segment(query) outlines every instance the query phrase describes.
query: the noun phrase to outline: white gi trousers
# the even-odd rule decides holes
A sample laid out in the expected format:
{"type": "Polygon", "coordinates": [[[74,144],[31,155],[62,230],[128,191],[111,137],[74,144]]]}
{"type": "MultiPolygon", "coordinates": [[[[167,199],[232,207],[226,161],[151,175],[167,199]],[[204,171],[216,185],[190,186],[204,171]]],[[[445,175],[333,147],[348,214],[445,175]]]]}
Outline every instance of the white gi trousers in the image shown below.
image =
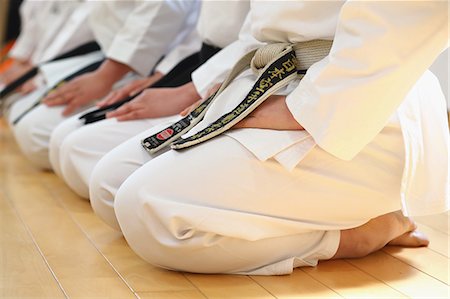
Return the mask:
{"type": "MultiPolygon", "coordinates": [[[[208,273],[289,274],[295,267],[316,264],[318,260],[333,257],[339,243],[339,230],[360,226],[373,218],[402,208],[401,188],[405,165],[405,146],[394,108],[388,110],[394,116],[354,157],[347,157],[351,162],[337,158],[311,142],[312,137],[300,132],[247,129],[236,130],[188,150],[180,152],[169,151],[156,157],[148,155],[140,146],[141,139],[156,132],[157,127],[131,139],[117,147],[100,160],[91,176],[90,193],[92,204],[97,214],[112,225],[120,228],[132,248],[141,256],[152,264],[175,270],[208,273]]],[[[255,80],[247,74],[231,84],[212,106],[197,130],[214,120],[239,102],[255,80]]],[[[418,94],[437,90],[426,73],[403,102],[421,99],[418,94]]],[[[313,38],[332,36],[336,28],[333,24],[324,27],[312,26],[328,29],[313,38]]],[[[341,107],[332,116],[351,111],[358,101],[341,107]]],[[[347,146],[351,138],[337,138],[339,132],[330,137],[347,146]]],[[[327,122],[328,117],[310,118],[319,126],[327,122]]],[[[380,95],[362,92],[356,98],[362,98],[380,95]]],[[[293,20],[301,20],[295,10],[291,15],[293,20]]],[[[316,16],[310,13],[318,10],[305,11],[305,15],[316,16]]],[[[333,15],[338,16],[339,8],[333,9],[333,15]]],[[[299,30],[303,28],[310,30],[308,26],[295,26],[299,30]]],[[[292,23],[273,22],[280,26],[292,23]]],[[[309,99],[300,95],[296,100],[309,99]]],[[[345,121],[347,129],[353,127],[345,121]]],[[[327,24],[329,18],[321,18],[327,24]]],[[[269,34],[273,31],[257,31],[269,34]]],[[[302,40],[293,38],[290,42],[302,40]]],[[[429,118],[423,119],[427,125],[429,118]]]]}
{"type": "Polygon", "coordinates": [[[98,216],[111,225],[121,229],[133,250],[148,262],[163,267],[177,270],[208,273],[238,273],[271,275],[290,273],[295,266],[315,266],[319,260],[331,258],[336,252],[339,242],[339,230],[358,226],[377,216],[401,209],[400,186],[403,163],[402,136],[398,126],[393,125],[385,128],[372,143],[351,162],[340,160],[316,147],[290,172],[273,159],[262,162],[238,142],[229,136],[224,135],[193,148],[180,152],[170,151],[153,158],[140,145],[140,140],[160,129],[156,128],[142,133],[117,147],[99,161],[91,177],[90,192],[91,203],[98,216]]]}
{"type": "Polygon", "coordinates": [[[115,119],[107,119],[90,124],[84,125],[79,118],[80,114],[69,118],[56,127],[50,137],[49,156],[51,165],[56,174],[66,182],[70,188],[80,196],[84,198],[89,198],[89,191],[88,187],[91,174],[95,166],[100,159],[111,150],[133,136],[154,126],[161,123],[168,124],[179,117],[168,117],[120,122],[115,119]]]}
{"type": "MultiPolygon", "coordinates": [[[[395,116],[379,135],[352,161],[341,160],[314,146],[291,172],[272,157],[263,160],[257,157],[233,136],[245,132],[250,135],[260,130],[241,129],[226,134],[190,149],[179,152],[171,151],[154,156],[147,153],[139,144],[142,139],[161,129],[162,125],[144,132],[120,145],[104,156],[97,164],[92,174],[89,187],[91,203],[97,215],[112,226],[121,230],[133,250],[150,263],[169,269],[207,273],[237,273],[270,275],[290,273],[294,267],[316,265],[319,260],[332,258],[339,245],[340,230],[359,226],[377,216],[401,209],[400,188],[404,162],[404,154],[401,130],[395,116]]],[[[240,97],[244,91],[236,87],[249,78],[241,78],[231,84],[218,99],[240,97]]]]}

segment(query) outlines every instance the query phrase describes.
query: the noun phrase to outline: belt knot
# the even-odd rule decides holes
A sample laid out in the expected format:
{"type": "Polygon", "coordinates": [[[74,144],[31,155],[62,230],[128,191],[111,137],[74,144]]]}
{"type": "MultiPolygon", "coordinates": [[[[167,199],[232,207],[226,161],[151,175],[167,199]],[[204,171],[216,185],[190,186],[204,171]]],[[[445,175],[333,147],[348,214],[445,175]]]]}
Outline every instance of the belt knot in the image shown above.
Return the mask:
{"type": "Polygon", "coordinates": [[[288,43],[272,43],[274,44],[269,44],[261,47],[257,49],[250,63],[250,66],[255,75],[259,75],[265,67],[268,64],[288,48],[292,45],[288,43]]]}

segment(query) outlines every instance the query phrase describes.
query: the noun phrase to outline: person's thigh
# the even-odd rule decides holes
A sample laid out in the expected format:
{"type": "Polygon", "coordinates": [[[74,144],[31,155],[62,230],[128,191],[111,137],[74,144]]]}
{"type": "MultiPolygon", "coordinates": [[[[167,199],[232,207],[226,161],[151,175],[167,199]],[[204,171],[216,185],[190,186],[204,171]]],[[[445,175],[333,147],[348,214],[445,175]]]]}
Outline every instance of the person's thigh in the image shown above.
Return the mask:
{"type": "Polygon", "coordinates": [[[40,105],[25,115],[19,122],[12,126],[12,130],[16,140],[22,152],[35,166],[46,169],[51,169],[48,153],[50,136],[54,128],[66,118],[62,115],[63,107],[48,107],[44,105],[40,105]]]}
{"type": "Polygon", "coordinates": [[[145,197],[161,193],[169,200],[173,197],[178,201],[202,205],[212,205],[221,209],[237,209],[247,212],[305,221],[305,226],[315,227],[315,223],[341,229],[358,225],[372,218],[401,208],[400,195],[400,187],[404,165],[402,136],[399,128],[386,128],[376,139],[351,161],[343,161],[329,154],[316,146],[298,165],[293,171],[286,170],[278,163],[271,159],[265,162],[260,161],[237,142],[228,137],[220,137],[183,151],[170,151],[146,164],[133,174],[129,179],[136,188],[136,192],[145,197]]]}
{"type": "Polygon", "coordinates": [[[61,148],[64,141],[68,136],[82,127],[82,123],[79,119],[79,114],[73,116],[68,118],[62,122],[55,128],[51,134],[50,138],[49,151],[49,157],[52,168],[55,173],[62,179],[62,175],[60,159],[61,148]]]}
{"type": "MultiPolygon", "coordinates": [[[[165,267],[189,270],[191,265],[179,268],[165,262],[158,262],[159,258],[169,261],[185,254],[195,247],[198,253],[206,247],[211,247],[209,241],[226,238],[233,244],[238,241],[243,251],[250,252],[249,248],[259,241],[268,246],[266,241],[271,239],[275,242],[295,235],[298,242],[307,234],[314,232],[322,233],[357,227],[378,216],[401,209],[400,189],[403,167],[403,144],[400,129],[396,128],[387,128],[352,161],[339,160],[317,147],[310,152],[292,172],[285,169],[278,163],[271,159],[265,162],[260,161],[230,136],[221,136],[184,151],[170,151],[150,161],[130,175],[117,192],[114,207],[120,227],[131,247],[148,261],[165,267]]],[[[323,254],[324,247],[319,244],[315,256],[332,256],[323,254]]],[[[290,252],[282,256],[303,256],[301,252],[290,252]]],[[[228,240],[215,249],[220,251],[228,240]]],[[[235,258],[251,258],[251,255],[241,256],[235,258]]]]}
{"type": "MultiPolygon", "coordinates": [[[[93,208],[97,215],[108,224],[114,228],[120,231],[114,211],[114,200],[117,191],[124,181],[136,170],[149,161],[161,154],[164,150],[159,153],[151,155],[141,146],[141,140],[166,127],[166,126],[179,119],[179,115],[161,119],[157,119],[158,126],[155,119],[148,123],[148,129],[144,130],[111,149],[101,157],[93,163],[92,160],[89,167],[94,166],[89,176],[89,197],[93,208]]],[[[92,135],[91,141],[96,140],[107,140],[112,139],[116,142],[115,137],[118,134],[125,136],[129,135],[131,129],[136,131],[136,127],[132,128],[129,126],[139,126],[140,130],[142,123],[127,122],[128,126],[116,126],[114,132],[110,131],[111,128],[106,125],[101,127],[102,132],[101,136],[92,135]]],[[[88,174],[83,176],[87,178],[88,174]]],[[[100,147],[105,145],[97,145],[100,147]]]]}
{"type": "MultiPolygon", "coordinates": [[[[52,151],[59,152],[57,158],[62,177],[72,190],[82,197],[89,198],[89,192],[88,187],[91,175],[95,166],[100,159],[117,146],[138,134],[158,124],[170,122],[174,117],[159,118],[120,122],[115,119],[108,119],[91,124],[82,126],[78,120],[78,127],[58,145],[51,146],[50,157],[52,157],[52,151]]],[[[140,147],[139,142],[134,145],[140,147]]],[[[52,139],[55,134],[56,132],[52,134],[52,139]]]]}

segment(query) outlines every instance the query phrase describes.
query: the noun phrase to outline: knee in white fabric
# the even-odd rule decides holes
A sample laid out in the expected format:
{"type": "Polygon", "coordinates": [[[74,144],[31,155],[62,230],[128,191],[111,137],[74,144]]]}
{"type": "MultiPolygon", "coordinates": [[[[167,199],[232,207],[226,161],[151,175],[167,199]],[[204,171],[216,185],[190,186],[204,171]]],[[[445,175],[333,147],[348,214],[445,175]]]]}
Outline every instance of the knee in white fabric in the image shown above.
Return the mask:
{"type": "Polygon", "coordinates": [[[92,207],[97,216],[114,229],[120,231],[120,227],[117,221],[114,209],[114,197],[119,186],[116,186],[115,170],[110,167],[114,164],[114,160],[107,155],[97,163],[91,175],[89,185],[89,196],[92,207]]]}
{"type": "Polygon", "coordinates": [[[83,167],[83,163],[77,159],[80,155],[83,155],[82,151],[83,149],[79,147],[80,142],[78,136],[75,131],[75,134],[71,134],[65,138],[61,145],[59,149],[59,159],[60,169],[62,177],[68,186],[76,193],[81,197],[86,199],[89,198],[88,179],[82,177],[80,167],[83,167]]]}
{"type": "MultiPolygon", "coordinates": [[[[163,268],[170,270],[203,273],[217,273],[224,269],[212,267],[210,258],[215,256],[204,251],[207,246],[199,245],[197,241],[198,235],[194,229],[177,230],[175,233],[165,222],[165,215],[160,214],[152,206],[152,201],[147,199],[152,195],[146,197],[145,206],[137,197],[138,190],[130,190],[125,183],[125,187],[120,189],[116,196],[114,206],[118,222],[127,241],[130,246],[138,255],[151,264],[163,268]],[[191,239],[195,233],[195,240],[191,239]]],[[[214,252],[212,248],[210,252],[214,252]]]]}
{"type": "Polygon", "coordinates": [[[101,219],[114,228],[120,230],[114,211],[114,199],[119,188],[128,177],[140,167],[155,157],[150,155],[140,146],[140,140],[152,133],[145,131],[129,139],[110,151],[97,162],[90,176],[89,189],[91,204],[94,210],[101,219]]]}
{"type": "Polygon", "coordinates": [[[133,175],[121,187],[117,193],[115,203],[115,212],[125,238],[133,250],[146,261],[156,266],[172,270],[197,273],[216,273],[270,275],[278,275],[291,273],[293,268],[299,266],[313,266],[317,264],[318,259],[326,259],[333,255],[339,240],[336,235],[329,237],[322,231],[268,238],[254,240],[231,235],[223,234],[219,231],[227,231],[226,226],[230,226],[237,230],[246,230],[245,226],[234,223],[228,223],[226,219],[213,219],[204,213],[197,213],[206,206],[180,202],[158,190],[158,179],[150,176],[145,188],[140,188],[133,175]],[[205,222],[213,222],[214,228],[208,226],[205,222]],[[216,230],[218,222],[223,229],[216,230]]]}
{"type": "Polygon", "coordinates": [[[68,134],[67,130],[65,128],[67,120],[56,127],[53,131],[50,138],[49,147],[49,159],[53,169],[56,174],[61,178],[62,178],[60,155],[62,143],[68,134]]]}
{"type": "Polygon", "coordinates": [[[238,187],[233,192],[217,191],[225,186],[234,186],[229,181],[227,185],[217,178],[223,177],[223,169],[231,161],[241,164],[243,159],[255,160],[245,151],[239,151],[239,144],[228,138],[222,138],[222,142],[213,139],[209,144],[181,153],[171,151],[145,164],[131,175],[120,187],[115,198],[114,207],[117,220],[126,239],[134,251],[149,263],[168,269],[201,273],[252,273],[268,275],[289,273],[294,266],[313,265],[320,259],[326,259],[333,255],[337,247],[339,240],[335,233],[332,238],[325,238],[326,233],[322,231],[310,231],[300,220],[298,224],[281,217],[266,215],[245,205],[251,200],[246,202],[241,193],[246,191],[238,187]],[[224,144],[228,144],[226,153],[235,157],[226,164],[215,165],[213,152],[218,149],[210,148],[215,145],[222,148],[224,144]],[[221,171],[211,174],[211,170],[217,170],[219,166],[223,167],[221,171]],[[303,262],[294,263],[294,258],[303,262]]]}
{"type": "Polygon", "coordinates": [[[48,155],[48,135],[45,129],[42,129],[40,123],[36,123],[33,118],[25,117],[15,125],[11,127],[16,140],[23,154],[37,167],[44,169],[51,169],[51,167],[48,155]]]}
{"type": "MultiPolygon", "coordinates": [[[[163,182],[176,178],[157,170],[148,172],[147,163],[144,167],[147,171],[141,172],[142,168],[133,173],[122,185],[117,192],[114,203],[114,211],[123,234],[132,249],[145,260],[151,264],[165,269],[197,273],[241,273],[254,269],[258,261],[239,257],[239,248],[246,245],[248,241],[225,236],[212,231],[198,227],[196,221],[201,221],[201,217],[194,220],[184,217],[193,210],[185,210],[182,201],[172,200],[168,194],[163,182]],[[145,188],[142,188],[144,175],[145,188]]],[[[182,190],[178,190],[179,195],[183,197],[182,190]]],[[[192,208],[196,208],[195,203],[192,208]]]]}

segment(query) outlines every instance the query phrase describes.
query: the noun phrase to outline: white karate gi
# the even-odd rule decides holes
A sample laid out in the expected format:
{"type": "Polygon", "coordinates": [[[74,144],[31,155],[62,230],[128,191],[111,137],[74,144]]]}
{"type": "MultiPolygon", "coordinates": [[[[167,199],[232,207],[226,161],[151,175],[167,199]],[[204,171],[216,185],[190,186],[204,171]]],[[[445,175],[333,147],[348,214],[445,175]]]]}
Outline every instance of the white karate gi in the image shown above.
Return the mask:
{"type": "MultiPolygon", "coordinates": [[[[53,169],[76,193],[85,198],[89,198],[89,181],[93,170],[98,161],[112,149],[128,139],[161,123],[166,125],[176,120],[178,116],[160,118],[118,122],[114,119],[107,119],[90,125],[82,126],[77,117],[73,117],[60,124],[52,134],[50,145],[50,158],[53,169]]],[[[238,34],[248,12],[250,5],[248,1],[218,2],[203,1],[197,30],[201,40],[214,46],[222,47],[238,39],[238,34]]],[[[96,188],[91,197],[94,208],[100,215],[107,214],[104,219],[117,228],[114,212],[111,207],[115,192],[99,194],[96,188]]],[[[173,67],[175,61],[180,61],[187,55],[180,55],[186,53],[185,44],[181,44],[160,63],[157,68],[165,73],[173,67]]],[[[122,171],[119,163],[116,170],[122,179],[115,188],[117,189],[123,181],[131,172],[127,169],[122,171]]],[[[148,160],[143,160],[140,164],[135,166],[135,170],[148,160]]],[[[188,41],[186,46],[190,46],[192,42],[188,41]]]]}
{"type": "Polygon", "coordinates": [[[30,61],[34,66],[49,60],[78,46],[88,42],[94,39],[93,34],[87,22],[88,15],[91,9],[89,3],[82,1],[70,1],[50,0],[42,1],[26,0],[21,5],[20,10],[22,26],[20,34],[15,44],[9,53],[11,57],[22,60],[30,61]]]}
{"type": "MultiPolygon", "coordinates": [[[[135,252],[154,265],[176,270],[206,273],[287,274],[295,267],[316,264],[318,260],[331,258],[339,247],[339,230],[360,226],[372,218],[401,209],[411,215],[442,212],[449,208],[449,141],[445,102],[438,81],[427,69],[448,43],[448,3],[441,1],[412,2],[366,1],[294,1],[290,2],[254,1],[251,8],[253,34],[259,40],[269,42],[296,42],[314,39],[335,39],[329,56],[311,67],[303,80],[287,87],[281,94],[288,94],[286,102],[293,116],[307,131],[279,131],[256,129],[241,129],[232,131],[185,151],[169,151],[155,158],[133,173],[117,191],[114,207],[118,222],[126,239],[135,252]]],[[[217,100],[197,130],[227,111],[242,99],[256,77],[247,73],[234,82],[217,100]]],[[[145,152],[137,150],[127,155],[127,164],[130,168],[145,152]]],[[[108,162],[115,161],[107,156],[97,164],[106,173],[108,162]]],[[[125,146],[121,145],[114,152],[125,155],[125,146]]],[[[103,191],[109,193],[111,186],[104,182],[103,191]]],[[[116,165],[110,164],[109,171],[114,171],[116,165]]]]}
{"type": "MultiPolygon", "coordinates": [[[[89,18],[92,30],[106,57],[130,66],[137,75],[144,76],[148,75],[156,65],[159,59],[190,34],[195,25],[196,20],[192,21],[191,14],[196,15],[198,10],[198,1],[167,0],[161,1],[135,1],[109,1],[93,2],[94,8],[89,18]]],[[[41,168],[51,168],[48,156],[49,141],[51,133],[56,126],[68,117],[61,116],[65,106],[49,107],[41,105],[25,116],[13,129],[17,141],[22,151],[32,163],[41,168]]],[[[115,87],[121,86],[130,80],[129,75],[117,83],[115,87]]],[[[10,119],[14,119],[18,115],[11,113],[10,119]]],[[[18,101],[17,105],[24,106],[23,101],[18,101]]]]}
{"type": "MultiPolygon", "coordinates": [[[[94,40],[93,34],[87,21],[92,8],[91,3],[84,1],[67,1],[53,0],[45,1],[25,0],[20,8],[22,25],[20,34],[14,46],[8,54],[11,58],[27,61],[34,65],[42,65],[56,57],[86,43],[94,40]]],[[[18,93],[13,93],[2,100],[1,108],[7,119],[10,112],[9,110],[12,103],[23,96],[18,93]]],[[[45,79],[52,80],[44,75],[40,74],[34,78],[34,84],[41,88],[45,88],[45,79]]],[[[82,66],[75,66],[78,68],[82,66]]]]}

